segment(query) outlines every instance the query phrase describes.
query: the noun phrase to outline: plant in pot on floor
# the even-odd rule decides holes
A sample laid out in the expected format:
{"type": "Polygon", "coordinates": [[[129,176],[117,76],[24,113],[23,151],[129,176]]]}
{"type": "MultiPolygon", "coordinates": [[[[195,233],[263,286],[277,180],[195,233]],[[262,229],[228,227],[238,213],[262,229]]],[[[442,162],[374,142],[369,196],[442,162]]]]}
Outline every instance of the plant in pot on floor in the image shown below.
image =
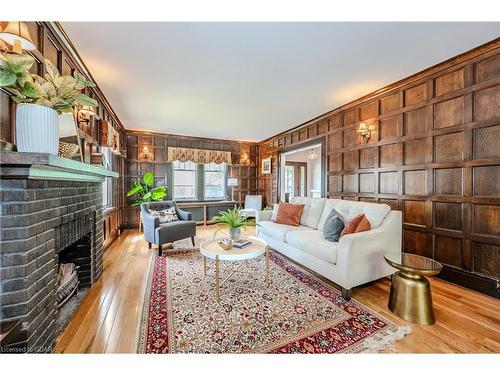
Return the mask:
{"type": "Polygon", "coordinates": [[[135,180],[132,183],[132,188],[127,192],[127,197],[137,195],[137,199],[132,201],[131,206],[137,206],[144,202],[161,201],[167,196],[167,187],[164,186],[154,187],[154,181],[155,177],[152,172],[146,172],[143,176],[139,181],[135,180]]]}
{"type": "MultiPolygon", "coordinates": [[[[162,201],[167,195],[167,187],[164,186],[154,187],[154,181],[155,177],[152,172],[146,172],[140,180],[134,180],[132,183],[132,188],[127,192],[127,197],[137,196],[136,199],[131,202],[130,206],[138,206],[142,203],[147,202],[158,201],[162,201]]],[[[141,211],[139,211],[140,215],[139,230],[141,230],[141,226],[143,222],[142,215],[141,211]]]]}
{"type": "MultiPolygon", "coordinates": [[[[225,211],[218,212],[220,213],[212,218],[213,223],[221,223],[226,224],[229,228],[230,239],[234,241],[239,241],[241,236],[241,228],[248,226],[254,226],[256,222],[247,220],[245,216],[243,216],[241,210],[237,208],[233,209],[229,209],[225,211]]],[[[221,228],[215,232],[214,237],[217,233],[221,228]]]]}
{"type": "Polygon", "coordinates": [[[57,155],[59,147],[59,123],[58,114],[65,112],[73,112],[77,105],[81,106],[98,107],[97,101],[82,93],[83,88],[96,86],[75,70],[74,76],[60,75],[57,69],[49,60],[45,59],[45,74],[43,78],[28,71],[35,62],[33,57],[27,54],[7,53],[0,53],[0,87],[4,88],[12,95],[12,99],[17,103],[16,116],[16,143],[18,151],[25,152],[36,152],[49,153],[57,155]]]}

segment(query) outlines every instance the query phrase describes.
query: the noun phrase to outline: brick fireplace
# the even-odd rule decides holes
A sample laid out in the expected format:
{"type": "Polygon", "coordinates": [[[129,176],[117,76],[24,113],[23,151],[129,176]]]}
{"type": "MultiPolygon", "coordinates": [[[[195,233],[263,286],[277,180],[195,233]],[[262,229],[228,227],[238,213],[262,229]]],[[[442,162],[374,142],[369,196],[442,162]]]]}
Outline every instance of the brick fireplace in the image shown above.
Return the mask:
{"type": "Polygon", "coordinates": [[[0,268],[0,322],[6,322],[21,319],[27,338],[23,346],[27,352],[51,352],[57,336],[56,320],[57,316],[56,280],[58,263],[69,256],[79,267],[78,274],[81,285],[91,285],[100,277],[103,267],[103,237],[102,176],[114,173],[101,168],[94,167],[86,172],[81,172],[80,163],[68,160],[69,164],[59,158],[51,156],[33,161],[33,156],[20,161],[17,155],[6,159],[2,152],[0,188],[1,229],[0,268]],[[78,253],[87,239],[90,246],[88,253],[78,253]],[[38,172],[38,166],[43,166],[42,172],[38,172]],[[63,163],[63,166],[54,166],[55,163],[63,163]],[[28,167],[22,167],[23,163],[28,163],[28,167]],[[36,175],[36,179],[29,178],[36,175]]]}

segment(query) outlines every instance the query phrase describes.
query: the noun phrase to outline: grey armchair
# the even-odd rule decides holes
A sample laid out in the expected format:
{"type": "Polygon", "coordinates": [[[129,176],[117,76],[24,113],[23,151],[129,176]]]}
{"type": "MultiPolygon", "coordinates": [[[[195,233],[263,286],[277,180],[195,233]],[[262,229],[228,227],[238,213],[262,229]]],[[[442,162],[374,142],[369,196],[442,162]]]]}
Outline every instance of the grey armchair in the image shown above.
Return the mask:
{"type": "Polygon", "coordinates": [[[157,244],[159,255],[162,253],[162,245],[186,238],[190,237],[193,245],[195,245],[194,238],[196,234],[196,223],[191,220],[191,213],[179,209],[173,201],[160,201],[156,202],[141,203],[141,212],[143,217],[144,235],[145,240],[149,243],[149,247],[150,249],[152,244],[157,244]],[[175,207],[179,221],[161,224],[158,217],[153,216],[149,213],[149,209],[157,211],[169,208],[175,207]]]}

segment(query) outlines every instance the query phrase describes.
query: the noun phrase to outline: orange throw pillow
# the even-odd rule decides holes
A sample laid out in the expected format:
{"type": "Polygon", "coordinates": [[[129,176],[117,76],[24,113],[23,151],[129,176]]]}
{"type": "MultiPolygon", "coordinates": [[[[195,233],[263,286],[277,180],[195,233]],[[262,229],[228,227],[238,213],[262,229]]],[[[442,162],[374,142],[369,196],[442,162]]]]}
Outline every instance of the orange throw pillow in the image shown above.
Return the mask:
{"type": "Polygon", "coordinates": [[[351,219],[351,221],[346,225],[344,229],[341,233],[340,238],[345,235],[359,232],[366,231],[371,229],[371,226],[364,214],[360,214],[351,219]]]}
{"type": "Polygon", "coordinates": [[[276,218],[274,222],[276,223],[289,225],[294,226],[300,226],[300,219],[302,215],[305,204],[292,204],[284,202],[279,202],[278,212],[276,218]]]}
{"type": "Polygon", "coordinates": [[[370,222],[368,220],[364,214],[363,213],[362,218],[355,231],[355,233],[366,231],[370,230],[371,228],[370,222]]]}

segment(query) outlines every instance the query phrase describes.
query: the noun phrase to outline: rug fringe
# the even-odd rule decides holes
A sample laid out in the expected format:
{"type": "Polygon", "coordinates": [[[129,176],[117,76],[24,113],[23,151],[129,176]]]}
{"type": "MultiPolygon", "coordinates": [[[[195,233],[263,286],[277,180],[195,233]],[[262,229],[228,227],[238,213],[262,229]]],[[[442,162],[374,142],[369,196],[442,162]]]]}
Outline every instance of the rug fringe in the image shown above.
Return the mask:
{"type": "Polygon", "coordinates": [[[378,333],[371,337],[368,337],[363,343],[363,347],[360,352],[363,353],[376,353],[383,350],[395,351],[395,342],[401,339],[406,335],[412,333],[412,330],[410,326],[400,326],[395,330],[390,330],[378,333]]]}

